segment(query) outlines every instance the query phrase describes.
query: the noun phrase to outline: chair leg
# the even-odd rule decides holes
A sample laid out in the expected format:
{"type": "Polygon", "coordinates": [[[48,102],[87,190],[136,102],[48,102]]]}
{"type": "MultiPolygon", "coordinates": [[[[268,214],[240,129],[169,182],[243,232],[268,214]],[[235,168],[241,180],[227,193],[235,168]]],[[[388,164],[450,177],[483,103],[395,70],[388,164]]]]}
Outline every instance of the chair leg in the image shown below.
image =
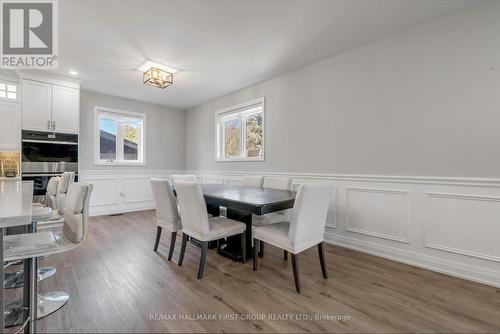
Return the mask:
{"type": "Polygon", "coordinates": [[[287,261],[288,259],[288,252],[285,250],[283,250],[284,254],[284,260],[287,261]]]}
{"type": "Polygon", "coordinates": [[[178,266],[182,266],[184,256],[187,242],[188,238],[188,235],[184,233],[183,232],[183,236],[182,241],[180,254],[178,264],[178,266]]]}
{"type": "Polygon", "coordinates": [[[322,242],[317,245],[318,246],[318,250],[321,267],[322,272],[324,280],[325,279],[329,278],[328,277],[327,269],[325,261],[324,248],[324,243],[322,242]]]}
{"type": "Polygon", "coordinates": [[[253,270],[256,271],[257,271],[258,267],[258,257],[259,247],[260,241],[254,238],[253,240],[254,240],[253,258],[253,270]]]}
{"type": "Polygon", "coordinates": [[[197,278],[200,279],[203,277],[203,274],[205,266],[206,258],[208,250],[208,241],[203,241],[202,243],[201,250],[201,254],[199,268],[198,274],[197,278]]]}
{"type": "Polygon", "coordinates": [[[259,254],[258,252],[259,256],[259,257],[263,258],[264,254],[264,244],[266,244],[262,241],[260,241],[259,254]]]}
{"type": "Polygon", "coordinates": [[[246,233],[244,232],[240,235],[241,239],[241,245],[242,259],[243,265],[246,261],[246,233]]]}
{"type": "Polygon", "coordinates": [[[296,290],[299,294],[301,292],[300,279],[298,264],[298,254],[294,254],[292,253],[291,255],[293,271],[294,278],[296,290]]]}
{"type": "Polygon", "coordinates": [[[162,228],[161,226],[157,226],[157,230],[156,239],[154,247],[154,251],[157,251],[159,244],[161,233],[162,232],[162,228]]]}
{"type": "Polygon", "coordinates": [[[176,232],[171,232],[170,249],[169,247],[168,261],[171,261],[175,245],[177,232],[175,231],[176,232]]]}

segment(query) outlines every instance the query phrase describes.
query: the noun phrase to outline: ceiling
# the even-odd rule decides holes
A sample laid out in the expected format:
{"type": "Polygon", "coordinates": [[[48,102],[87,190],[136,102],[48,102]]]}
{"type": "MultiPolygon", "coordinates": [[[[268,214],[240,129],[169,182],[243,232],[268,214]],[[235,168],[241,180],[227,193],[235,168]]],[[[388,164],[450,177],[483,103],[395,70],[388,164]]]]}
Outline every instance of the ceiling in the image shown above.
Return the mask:
{"type": "Polygon", "coordinates": [[[470,0],[216,0],[59,0],[60,17],[59,68],[56,73],[67,76],[70,70],[77,70],[83,88],[104,93],[185,109],[256,83],[319,61],[459,9],[476,1],[470,0]],[[172,86],[162,89],[142,85],[142,73],[137,70],[148,59],[179,69],[172,86]]]}

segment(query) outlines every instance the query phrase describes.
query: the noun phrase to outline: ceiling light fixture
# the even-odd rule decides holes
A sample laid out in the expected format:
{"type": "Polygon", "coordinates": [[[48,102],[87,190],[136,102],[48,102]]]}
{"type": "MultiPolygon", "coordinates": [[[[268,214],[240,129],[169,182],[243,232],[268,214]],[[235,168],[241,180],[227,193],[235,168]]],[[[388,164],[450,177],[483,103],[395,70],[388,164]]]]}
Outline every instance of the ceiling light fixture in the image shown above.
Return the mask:
{"type": "Polygon", "coordinates": [[[152,67],[143,73],[143,83],[147,85],[164,89],[169,86],[173,83],[173,73],[166,71],[156,67],[152,67]]]}

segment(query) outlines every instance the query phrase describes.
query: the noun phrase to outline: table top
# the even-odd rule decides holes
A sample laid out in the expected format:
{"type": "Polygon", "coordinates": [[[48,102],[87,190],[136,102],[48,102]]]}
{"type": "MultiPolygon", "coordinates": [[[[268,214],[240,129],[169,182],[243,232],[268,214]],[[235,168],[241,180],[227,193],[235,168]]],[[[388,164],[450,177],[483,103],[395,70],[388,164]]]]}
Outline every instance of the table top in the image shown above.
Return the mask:
{"type": "Polygon", "coordinates": [[[268,213],[292,208],[294,203],[296,192],[292,191],[272,189],[267,189],[248,187],[236,185],[218,184],[203,184],[201,186],[207,204],[221,205],[226,207],[250,212],[258,215],[262,215],[268,213]]]}
{"type": "Polygon", "coordinates": [[[33,181],[0,181],[0,228],[10,227],[15,226],[26,225],[31,224],[33,193],[33,181]]]}

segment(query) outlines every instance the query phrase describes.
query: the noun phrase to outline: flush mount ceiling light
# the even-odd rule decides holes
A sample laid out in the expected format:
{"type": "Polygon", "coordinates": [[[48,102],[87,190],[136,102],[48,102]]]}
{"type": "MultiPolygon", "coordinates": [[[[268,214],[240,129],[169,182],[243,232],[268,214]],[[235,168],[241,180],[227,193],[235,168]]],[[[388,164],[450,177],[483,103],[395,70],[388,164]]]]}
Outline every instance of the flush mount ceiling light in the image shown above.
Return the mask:
{"type": "Polygon", "coordinates": [[[174,68],[157,63],[150,61],[149,60],[138,69],[143,73],[143,84],[149,85],[160,88],[165,88],[173,83],[173,76],[178,70],[174,68]]]}
{"type": "Polygon", "coordinates": [[[155,67],[152,67],[143,73],[143,83],[147,85],[164,89],[173,83],[173,73],[171,73],[155,67]]]}

